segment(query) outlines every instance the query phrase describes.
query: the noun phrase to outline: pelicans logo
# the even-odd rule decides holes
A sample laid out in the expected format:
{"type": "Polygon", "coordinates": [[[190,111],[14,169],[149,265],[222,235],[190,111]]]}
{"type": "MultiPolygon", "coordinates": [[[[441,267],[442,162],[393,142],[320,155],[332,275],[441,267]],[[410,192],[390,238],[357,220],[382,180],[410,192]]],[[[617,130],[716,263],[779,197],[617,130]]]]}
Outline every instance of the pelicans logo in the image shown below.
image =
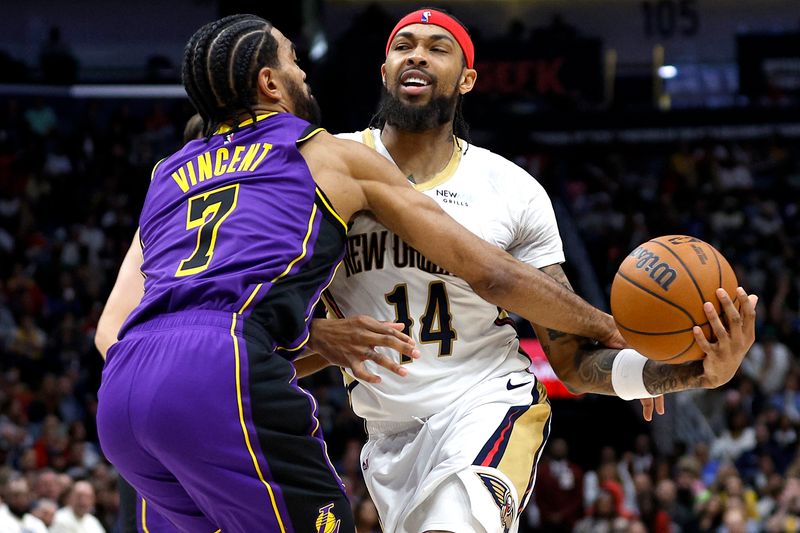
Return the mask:
{"type": "Polygon", "coordinates": [[[315,526],[316,528],[316,533],[339,533],[340,529],[341,520],[337,519],[336,518],[332,511],[334,504],[332,503],[319,509],[319,514],[316,520],[315,526]]]}
{"type": "Polygon", "coordinates": [[[495,503],[499,507],[501,525],[504,533],[509,533],[515,517],[515,503],[510,489],[505,482],[495,476],[484,473],[476,473],[490,493],[495,503]]]}

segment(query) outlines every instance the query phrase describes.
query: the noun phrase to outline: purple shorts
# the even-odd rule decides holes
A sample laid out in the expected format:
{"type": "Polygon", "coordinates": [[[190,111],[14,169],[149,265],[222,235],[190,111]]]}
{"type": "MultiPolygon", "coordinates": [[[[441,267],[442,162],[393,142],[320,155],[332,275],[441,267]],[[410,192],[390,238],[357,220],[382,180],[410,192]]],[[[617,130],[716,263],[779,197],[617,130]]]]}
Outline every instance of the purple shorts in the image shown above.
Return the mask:
{"type": "Polygon", "coordinates": [[[210,311],[194,311],[162,316],[134,327],[109,350],[99,393],[98,428],[103,452],[144,500],[144,514],[140,500],[139,517],[151,517],[152,524],[163,519],[177,530],[195,533],[275,532],[280,533],[342,533],[354,531],[352,514],[344,489],[329,460],[317,414],[316,400],[297,385],[293,364],[271,351],[273,343],[263,328],[243,323],[239,314],[210,311]]]}

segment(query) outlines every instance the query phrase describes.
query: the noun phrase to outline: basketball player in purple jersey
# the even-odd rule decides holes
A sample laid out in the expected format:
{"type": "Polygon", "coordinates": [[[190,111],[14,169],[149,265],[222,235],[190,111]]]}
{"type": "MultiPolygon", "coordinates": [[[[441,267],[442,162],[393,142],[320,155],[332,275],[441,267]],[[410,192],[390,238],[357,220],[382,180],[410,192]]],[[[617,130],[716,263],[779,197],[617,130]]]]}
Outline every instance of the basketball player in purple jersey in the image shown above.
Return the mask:
{"type": "MultiPolygon", "coordinates": [[[[313,398],[297,386],[292,360],[307,344],[311,312],[342,258],[348,223],[355,213],[367,211],[436,264],[469,282],[479,295],[544,326],[593,338],[613,347],[624,345],[609,315],[600,312],[544,274],[517,261],[463,229],[429,199],[414,190],[399,171],[385,159],[358,143],[336,139],[313,125],[318,113],[289,41],[266,21],[251,15],[234,15],[206,25],[193,35],[186,48],[182,75],[188,95],[204,120],[206,138],[191,142],[156,166],[140,218],[139,234],[119,273],[125,285],[138,268],[144,276],[141,301],[126,320],[109,352],[99,395],[98,426],[103,452],[144,498],[143,506],[154,508],[181,532],[353,532],[353,518],[342,486],[327,457],[313,398]]],[[[131,294],[123,290],[109,298],[112,308],[131,294]]]]}

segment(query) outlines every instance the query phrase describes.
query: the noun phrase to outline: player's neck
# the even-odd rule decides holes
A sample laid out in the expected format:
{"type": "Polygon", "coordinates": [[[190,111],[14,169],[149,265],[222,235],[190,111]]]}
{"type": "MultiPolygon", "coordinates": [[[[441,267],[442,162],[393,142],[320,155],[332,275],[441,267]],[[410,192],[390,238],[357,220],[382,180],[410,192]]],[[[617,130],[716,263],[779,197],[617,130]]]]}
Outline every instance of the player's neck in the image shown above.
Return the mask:
{"type": "MultiPolygon", "coordinates": [[[[275,104],[258,103],[252,107],[253,114],[257,117],[259,116],[277,112],[292,112],[284,105],[275,103],[275,104]]],[[[253,118],[249,112],[241,112],[235,120],[224,121],[224,124],[234,127],[243,122],[253,118]]]]}
{"type": "Polygon", "coordinates": [[[422,132],[408,132],[387,124],[381,131],[381,140],[384,145],[401,171],[407,176],[413,176],[414,183],[421,184],[432,179],[447,166],[452,156],[454,148],[452,125],[448,124],[422,132]]]}

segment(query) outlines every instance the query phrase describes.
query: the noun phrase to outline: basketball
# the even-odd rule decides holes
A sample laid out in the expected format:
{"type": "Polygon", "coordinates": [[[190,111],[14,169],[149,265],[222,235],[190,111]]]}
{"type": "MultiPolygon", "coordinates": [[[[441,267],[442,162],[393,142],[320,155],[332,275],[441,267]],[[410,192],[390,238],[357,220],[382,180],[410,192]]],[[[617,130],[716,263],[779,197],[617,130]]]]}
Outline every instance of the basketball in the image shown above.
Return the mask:
{"type": "Polygon", "coordinates": [[[712,331],[703,309],[704,301],[712,302],[720,315],[720,306],[715,290],[720,287],[726,290],[738,308],[739,304],[736,300],[737,279],[729,263],[714,247],[694,237],[679,235],[669,235],[652,239],[635,248],[620,265],[612,284],[611,297],[612,314],[623,337],[636,350],[651,359],[673,364],[704,358],[704,353],[694,339],[692,328],[696,325],[701,327],[706,337],[713,340],[712,331]]]}

